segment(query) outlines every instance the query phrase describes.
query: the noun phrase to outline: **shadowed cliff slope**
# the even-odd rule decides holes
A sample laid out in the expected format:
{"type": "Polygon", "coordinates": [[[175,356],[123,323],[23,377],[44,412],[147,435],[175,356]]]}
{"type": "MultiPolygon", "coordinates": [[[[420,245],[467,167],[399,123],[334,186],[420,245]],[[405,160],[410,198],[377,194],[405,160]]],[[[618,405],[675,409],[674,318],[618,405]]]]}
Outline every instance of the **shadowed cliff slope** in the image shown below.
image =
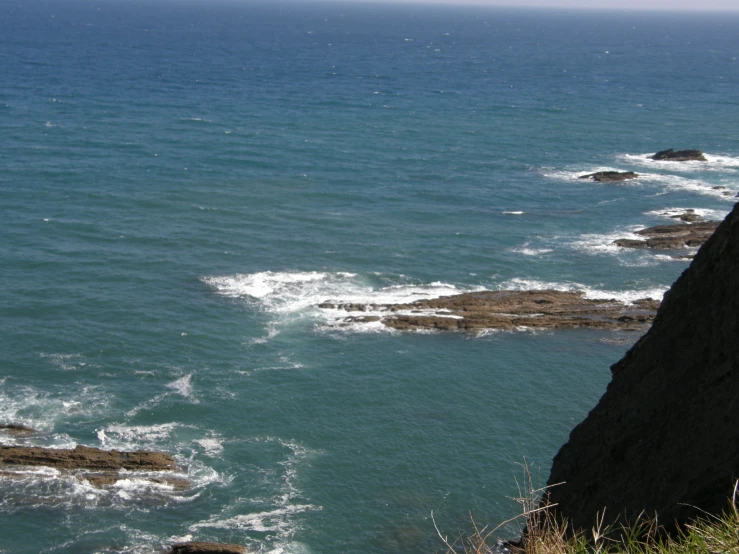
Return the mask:
{"type": "Polygon", "coordinates": [[[716,514],[725,508],[739,470],[739,251],[739,209],[738,204],[697,254],[693,262],[667,293],[650,330],[612,369],[613,376],[605,394],[583,422],[573,430],[568,441],[554,458],[549,484],[564,483],[551,489],[551,501],[558,504],[557,512],[571,521],[575,528],[590,529],[595,523],[595,515],[606,507],[606,524],[618,517],[633,520],[644,510],[649,515],[657,514],[659,523],[669,528],[700,514],[701,509],[716,514]]]}

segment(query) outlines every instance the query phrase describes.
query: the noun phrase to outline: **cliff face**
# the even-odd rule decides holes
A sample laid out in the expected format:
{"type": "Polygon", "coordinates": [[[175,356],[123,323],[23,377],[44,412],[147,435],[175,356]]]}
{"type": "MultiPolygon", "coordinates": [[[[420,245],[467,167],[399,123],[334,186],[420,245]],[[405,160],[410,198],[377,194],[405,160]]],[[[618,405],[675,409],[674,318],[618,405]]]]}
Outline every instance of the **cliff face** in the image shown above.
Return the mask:
{"type": "Polygon", "coordinates": [[[551,501],[558,504],[557,511],[579,528],[589,530],[595,523],[596,514],[606,508],[606,522],[633,520],[643,511],[651,515],[657,514],[659,523],[669,528],[698,515],[701,510],[716,514],[725,509],[739,471],[739,203],[698,253],[692,263],[667,293],[650,330],[612,369],[613,376],[605,394],[583,422],[572,431],[569,440],[555,457],[548,484],[565,483],[551,488],[551,501]]]}

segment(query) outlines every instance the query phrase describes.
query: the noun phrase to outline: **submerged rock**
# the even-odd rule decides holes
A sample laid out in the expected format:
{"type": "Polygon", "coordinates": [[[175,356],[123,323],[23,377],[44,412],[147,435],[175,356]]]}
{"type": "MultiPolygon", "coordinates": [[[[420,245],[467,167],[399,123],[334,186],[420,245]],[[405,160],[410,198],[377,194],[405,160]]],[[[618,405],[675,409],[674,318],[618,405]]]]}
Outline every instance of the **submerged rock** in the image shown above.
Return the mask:
{"type": "Polygon", "coordinates": [[[169,554],[247,554],[247,549],[243,546],[232,544],[223,544],[207,542],[190,542],[188,543],[182,543],[174,545],[166,551],[169,554]]]}
{"type": "Polygon", "coordinates": [[[384,325],[399,330],[422,330],[426,329],[464,331],[491,329],[500,330],[570,328],[620,329],[637,330],[651,322],[659,304],[656,300],[644,299],[628,304],[615,300],[595,300],[585,298],[583,292],[546,290],[530,291],[517,291],[506,290],[466,293],[429,300],[421,300],[407,304],[374,304],[366,305],[323,302],[319,308],[343,310],[350,312],[373,312],[368,316],[350,316],[350,321],[381,321],[384,325]]]}
{"type": "Polygon", "coordinates": [[[640,176],[634,172],[603,171],[577,177],[580,179],[591,179],[596,182],[616,182],[638,178],[640,176]]]}
{"type": "Polygon", "coordinates": [[[667,149],[669,150],[660,151],[649,157],[651,159],[665,161],[707,161],[703,153],[699,150],[686,150],[676,151],[672,149],[667,149]]]}
{"type": "Polygon", "coordinates": [[[28,427],[24,425],[9,423],[11,424],[0,424],[0,430],[7,430],[9,434],[14,435],[28,435],[36,433],[35,429],[28,427]]]}
{"type": "Polygon", "coordinates": [[[693,262],[667,293],[651,328],[612,369],[612,379],[599,403],[572,432],[568,441],[555,457],[548,483],[552,485],[550,501],[556,504],[556,513],[568,519],[574,529],[591,530],[599,514],[606,514],[602,523],[633,521],[643,512],[648,516],[658,515],[658,523],[671,530],[697,516],[719,513],[725,509],[739,473],[739,341],[739,209],[737,205],[698,252],[693,262]]]}
{"type": "Polygon", "coordinates": [[[123,469],[133,471],[153,471],[172,470],[176,468],[175,460],[166,453],[149,451],[123,452],[115,450],[107,451],[80,445],[73,449],[56,449],[40,447],[12,446],[0,446],[0,465],[43,466],[68,470],[82,469],[98,471],[117,471],[123,469]]]}
{"type": "Polygon", "coordinates": [[[637,231],[636,234],[644,236],[645,240],[631,239],[619,239],[611,243],[616,246],[628,248],[676,249],[688,247],[698,247],[705,243],[718,226],[719,222],[713,221],[707,221],[688,224],[660,225],[637,231]]]}

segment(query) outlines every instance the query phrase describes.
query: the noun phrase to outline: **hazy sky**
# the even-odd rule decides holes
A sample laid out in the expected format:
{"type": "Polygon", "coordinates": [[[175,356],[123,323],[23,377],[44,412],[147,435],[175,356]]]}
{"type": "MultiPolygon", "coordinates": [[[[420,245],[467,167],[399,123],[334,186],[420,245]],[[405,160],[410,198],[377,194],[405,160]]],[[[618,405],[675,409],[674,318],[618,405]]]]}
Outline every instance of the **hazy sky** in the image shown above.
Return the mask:
{"type": "MultiPolygon", "coordinates": [[[[491,6],[528,6],[590,8],[652,10],[656,9],[689,11],[734,11],[739,12],[739,0],[591,0],[369,0],[374,1],[392,3],[396,2],[426,4],[432,3],[453,5],[458,4],[484,5],[491,6]]],[[[353,2],[357,0],[342,0],[346,2],[353,2]]]]}

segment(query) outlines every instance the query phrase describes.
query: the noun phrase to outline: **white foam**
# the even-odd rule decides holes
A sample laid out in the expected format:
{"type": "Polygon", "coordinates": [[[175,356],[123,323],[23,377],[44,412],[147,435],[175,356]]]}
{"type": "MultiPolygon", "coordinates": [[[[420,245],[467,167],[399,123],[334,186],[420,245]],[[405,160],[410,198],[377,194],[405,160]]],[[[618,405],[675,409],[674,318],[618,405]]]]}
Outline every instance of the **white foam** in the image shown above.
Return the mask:
{"type": "Polygon", "coordinates": [[[191,381],[192,374],[188,374],[172,382],[166,384],[165,387],[173,392],[166,392],[156,395],[148,400],[138,405],[126,412],[126,416],[133,417],[143,410],[152,408],[158,405],[164,400],[174,394],[179,394],[190,401],[193,404],[199,404],[199,400],[193,395],[193,389],[191,381]]]}
{"type": "Polygon", "coordinates": [[[154,449],[161,442],[171,440],[172,435],[177,429],[184,425],[177,423],[164,423],[152,425],[132,426],[120,424],[112,424],[98,431],[98,438],[104,437],[105,441],[113,448],[124,450],[129,450],[146,446],[154,449]]]}
{"type": "Polygon", "coordinates": [[[190,525],[187,530],[194,531],[203,528],[230,529],[237,529],[243,531],[274,532],[281,534],[287,534],[293,526],[289,516],[310,511],[320,511],[321,507],[309,504],[295,504],[272,510],[263,512],[239,515],[222,520],[214,519],[190,525]]]}
{"type": "Polygon", "coordinates": [[[366,304],[408,303],[421,299],[431,299],[464,292],[451,284],[436,282],[425,285],[415,284],[395,284],[377,288],[356,274],[343,272],[330,273],[326,272],[301,272],[293,273],[263,272],[263,273],[204,278],[203,281],[215,288],[219,294],[255,301],[266,311],[274,313],[296,313],[324,302],[366,304]]]}
{"type": "Polygon", "coordinates": [[[616,230],[608,233],[584,234],[570,244],[575,248],[593,253],[603,253],[618,254],[623,252],[623,248],[617,246],[612,243],[618,239],[641,240],[645,238],[636,234],[636,231],[646,228],[642,225],[635,225],[616,230]]]}
{"type": "Polygon", "coordinates": [[[504,211],[501,213],[508,215],[521,215],[525,213],[522,211],[504,211]]]}
{"type": "MultiPolygon", "coordinates": [[[[290,272],[286,273],[264,272],[253,274],[203,278],[204,282],[214,287],[219,294],[242,299],[265,312],[284,317],[309,316],[321,326],[344,331],[389,332],[387,327],[376,324],[355,322],[347,325],[344,318],[354,315],[374,315],[370,311],[352,313],[342,310],[318,309],[317,305],[327,302],[337,304],[354,304],[368,306],[374,304],[406,304],[421,300],[449,296],[482,288],[463,289],[451,284],[440,282],[425,284],[410,283],[402,275],[388,280],[400,283],[381,286],[374,285],[369,281],[378,281],[347,272],[290,272]]],[[[274,330],[275,321],[268,324],[274,330]]]]}
{"type": "Polygon", "coordinates": [[[539,256],[543,254],[549,253],[554,250],[550,248],[535,248],[531,247],[529,242],[525,242],[523,246],[511,248],[509,251],[522,254],[526,256],[539,256]]]}
{"type": "MultiPolygon", "coordinates": [[[[24,425],[45,433],[43,446],[65,448],[77,445],[68,435],[52,433],[57,421],[67,422],[71,417],[80,420],[91,420],[99,418],[106,412],[110,397],[102,387],[89,385],[69,393],[73,398],[66,397],[64,392],[56,392],[42,391],[30,386],[13,386],[4,381],[0,383],[0,421],[24,425]]],[[[2,444],[14,444],[25,439],[10,435],[0,437],[2,444]]]]}
{"type": "Polygon", "coordinates": [[[688,178],[674,173],[681,173],[709,169],[715,171],[727,171],[731,173],[735,171],[733,163],[739,169],[739,158],[721,158],[726,163],[696,162],[689,162],[679,163],[649,160],[645,157],[626,155],[620,156],[627,163],[638,163],[659,171],[655,172],[639,172],[639,177],[615,183],[595,183],[591,181],[579,179],[581,176],[604,171],[624,171],[624,169],[603,166],[580,169],[553,169],[549,168],[542,171],[543,175],[548,178],[564,181],[587,183],[595,185],[616,184],[620,186],[637,187],[660,185],[664,192],[677,191],[687,191],[717,198],[727,201],[733,201],[737,190],[735,185],[732,189],[733,181],[717,183],[694,178],[688,178]],[[724,189],[714,189],[713,186],[724,186],[724,189]],[[669,169],[672,173],[665,173],[669,169]],[[694,164],[703,164],[698,167],[694,164]]]}
{"type": "Polygon", "coordinates": [[[298,468],[310,457],[318,453],[292,440],[266,436],[249,439],[257,443],[267,443],[281,447],[287,451],[283,460],[278,463],[283,471],[270,471],[266,473],[272,480],[277,473],[280,481],[273,497],[262,498],[238,499],[220,514],[190,525],[187,530],[195,535],[201,529],[218,529],[265,533],[266,537],[259,541],[259,552],[308,553],[308,549],[302,544],[295,542],[292,538],[301,525],[296,516],[306,513],[320,511],[322,507],[311,503],[306,500],[298,486],[298,468]]]}
{"type": "Polygon", "coordinates": [[[647,215],[675,220],[674,216],[679,216],[683,214],[688,210],[692,210],[696,215],[703,219],[712,220],[723,220],[729,212],[729,210],[723,210],[699,208],[683,208],[671,207],[662,209],[649,211],[644,214],[647,215]]]}
{"type": "Polygon", "coordinates": [[[661,300],[669,287],[655,287],[648,289],[614,291],[597,289],[581,284],[573,282],[549,282],[529,279],[515,278],[499,284],[499,290],[551,290],[567,292],[568,291],[583,292],[586,299],[604,300],[614,299],[626,303],[630,303],[640,299],[649,298],[657,300],[661,300]]]}
{"type": "Polygon", "coordinates": [[[719,185],[699,179],[693,179],[677,175],[665,174],[646,173],[641,175],[641,180],[647,184],[654,183],[662,185],[665,192],[676,191],[683,191],[696,193],[721,199],[725,201],[734,202],[737,191],[736,187],[732,188],[725,185],[719,185]],[[726,188],[718,189],[712,188],[715,186],[723,186],[726,188]]]}
{"type": "Polygon", "coordinates": [[[207,438],[194,440],[195,443],[200,445],[203,449],[206,455],[213,457],[218,455],[222,453],[224,449],[223,445],[220,439],[213,437],[209,437],[207,438]]]}
{"type": "Polygon", "coordinates": [[[174,390],[186,398],[194,400],[194,403],[197,403],[197,400],[193,398],[192,374],[188,374],[172,382],[165,385],[168,388],[174,390]]]}
{"type": "Polygon", "coordinates": [[[188,475],[171,472],[127,472],[123,470],[117,473],[118,481],[104,488],[97,488],[88,480],[95,472],[78,471],[70,472],[57,470],[52,468],[40,467],[36,468],[9,468],[0,479],[0,492],[7,508],[30,506],[73,506],[87,508],[108,507],[129,508],[141,502],[163,504],[173,501],[188,501],[195,497],[190,491],[177,491],[173,485],[166,482],[167,477],[186,479],[188,475]]]}

